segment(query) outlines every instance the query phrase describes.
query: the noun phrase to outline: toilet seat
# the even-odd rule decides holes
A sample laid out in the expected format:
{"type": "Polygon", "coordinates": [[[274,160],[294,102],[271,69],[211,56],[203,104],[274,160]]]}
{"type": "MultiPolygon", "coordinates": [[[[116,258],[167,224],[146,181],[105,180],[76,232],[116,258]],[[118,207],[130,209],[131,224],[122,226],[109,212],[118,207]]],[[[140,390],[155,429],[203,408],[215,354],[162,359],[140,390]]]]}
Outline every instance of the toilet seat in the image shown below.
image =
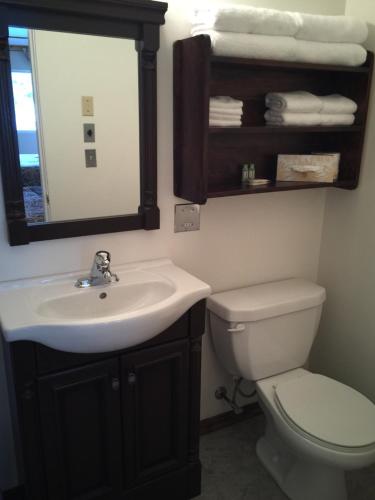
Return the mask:
{"type": "Polygon", "coordinates": [[[323,446],[350,452],[354,452],[367,447],[375,447],[375,405],[359,392],[341,383],[321,375],[309,373],[304,376],[282,381],[274,386],[274,398],[282,417],[299,433],[323,446]]]}

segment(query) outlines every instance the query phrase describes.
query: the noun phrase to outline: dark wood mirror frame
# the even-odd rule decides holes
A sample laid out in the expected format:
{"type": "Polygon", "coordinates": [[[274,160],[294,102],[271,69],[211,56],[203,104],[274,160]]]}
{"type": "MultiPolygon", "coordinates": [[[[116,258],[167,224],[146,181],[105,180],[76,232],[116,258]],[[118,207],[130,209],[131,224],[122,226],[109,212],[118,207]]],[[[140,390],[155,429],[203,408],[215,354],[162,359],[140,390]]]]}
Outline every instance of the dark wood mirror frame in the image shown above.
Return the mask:
{"type": "Polygon", "coordinates": [[[10,245],[21,245],[36,241],[139,229],[159,229],[159,210],[157,204],[157,114],[156,89],[156,53],[159,47],[159,28],[164,22],[164,17],[168,4],[149,0],[0,0],[0,158],[4,197],[9,239],[10,245]],[[140,138],[140,205],[136,214],[27,225],[23,195],[13,97],[8,40],[8,25],[39,29],[134,39],[138,54],[140,138]]]}

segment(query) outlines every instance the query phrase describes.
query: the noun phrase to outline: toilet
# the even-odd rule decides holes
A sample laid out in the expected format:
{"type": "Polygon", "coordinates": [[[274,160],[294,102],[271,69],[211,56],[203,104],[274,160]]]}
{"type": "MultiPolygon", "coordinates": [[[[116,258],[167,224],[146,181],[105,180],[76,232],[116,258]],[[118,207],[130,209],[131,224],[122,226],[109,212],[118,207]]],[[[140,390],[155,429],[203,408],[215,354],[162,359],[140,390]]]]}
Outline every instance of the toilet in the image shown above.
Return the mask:
{"type": "Polygon", "coordinates": [[[266,416],[266,433],[258,440],[256,448],[257,456],[288,497],[293,500],[347,500],[344,471],[364,467],[375,462],[375,405],[359,392],[333,379],[308,371],[305,367],[311,347],[317,332],[323,304],[326,297],[325,289],[314,283],[301,279],[287,279],[214,294],[207,301],[211,330],[215,351],[224,368],[232,375],[254,381],[260,404],[266,416]]]}

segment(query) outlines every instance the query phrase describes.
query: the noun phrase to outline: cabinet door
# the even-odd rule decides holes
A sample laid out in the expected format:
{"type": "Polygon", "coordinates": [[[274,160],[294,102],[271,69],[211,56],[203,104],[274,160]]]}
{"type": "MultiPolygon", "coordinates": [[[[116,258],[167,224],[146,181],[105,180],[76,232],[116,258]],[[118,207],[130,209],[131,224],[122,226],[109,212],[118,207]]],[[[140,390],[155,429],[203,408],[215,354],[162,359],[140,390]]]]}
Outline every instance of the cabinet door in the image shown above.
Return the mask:
{"type": "Polygon", "coordinates": [[[97,499],[104,500],[116,498],[121,490],[123,473],[120,407],[119,367],[117,358],[46,377],[39,380],[42,433],[48,495],[48,500],[86,500],[97,499]]]}
{"type": "Polygon", "coordinates": [[[147,349],[131,354],[122,357],[122,377],[123,413],[125,433],[125,461],[127,485],[140,483],[187,464],[188,432],[188,379],[189,375],[188,360],[188,340],[171,343],[160,347],[147,349]]]}

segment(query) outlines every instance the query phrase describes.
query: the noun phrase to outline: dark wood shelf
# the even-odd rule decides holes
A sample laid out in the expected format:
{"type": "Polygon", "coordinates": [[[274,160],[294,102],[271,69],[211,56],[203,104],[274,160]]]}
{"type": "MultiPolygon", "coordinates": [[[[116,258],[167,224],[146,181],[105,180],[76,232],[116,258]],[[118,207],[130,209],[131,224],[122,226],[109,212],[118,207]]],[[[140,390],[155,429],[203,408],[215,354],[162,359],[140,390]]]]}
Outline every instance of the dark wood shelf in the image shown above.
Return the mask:
{"type": "MultiPolygon", "coordinates": [[[[244,187],[240,186],[220,185],[210,187],[207,194],[208,198],[252,194],[272,192],[294,190],[328,187],[344,187],[339,183],[309,182],[296,182],[277,181],[266,185],[244,187]]],[[[346,189],[350,189],[348,184],[346,184],[346,189]]]]}
{"type": "Polygon", "coordinates": [[[373,66],[373,54],[368,52],[366,63],[359,67],[298,63],[213,56],[209,37],[203,35],[174,42],[174,192],[176,196],[195,203],[204,204],[208,198],[258,193],[329,187],[344,189],[355,189],[358,184],[366,125],[369,96],[373,66]],[[341,94],[355,101],[358,106],[353,126],[273,126],[264,124],[265,97],[268,92],[289,92],[303,89],[316,95],[341,94]],[[336,183],[294,182],[277,182],[267,185],[242,188],[240,184],[241,176],[241,164],[254,162],[257,177],[275,180],[277,176],[277,158],[279,154],[309,154],[317,153],[340,153],[339,177],[336,183]],[[209,97],[227,95],[243,101],[243,127],[209,127],[209,97]]]}
{"type": "Polygon", "coordinates": [[[225,127],[209,127],[209,134],[268,134],[281,133],[285,134],[322,133],[343,133],[362,132],[364,127],[360,125],[344,126],[280,126],[262,125],[260,126],[225,127]]]}
{"type": "Polygon", "coordinates": [[[308,71],[342,72],[349,73],[368,73],[370,70],[368,60],[361,66],[352,66],[332,65],[305,63],[289,62],[270,60],[240,58],[235,57],[211,56],[211,62],[214,64],[221,64],[241,66],[263,67],[264,68],[277,66],[281,69],[308,71]]]}

